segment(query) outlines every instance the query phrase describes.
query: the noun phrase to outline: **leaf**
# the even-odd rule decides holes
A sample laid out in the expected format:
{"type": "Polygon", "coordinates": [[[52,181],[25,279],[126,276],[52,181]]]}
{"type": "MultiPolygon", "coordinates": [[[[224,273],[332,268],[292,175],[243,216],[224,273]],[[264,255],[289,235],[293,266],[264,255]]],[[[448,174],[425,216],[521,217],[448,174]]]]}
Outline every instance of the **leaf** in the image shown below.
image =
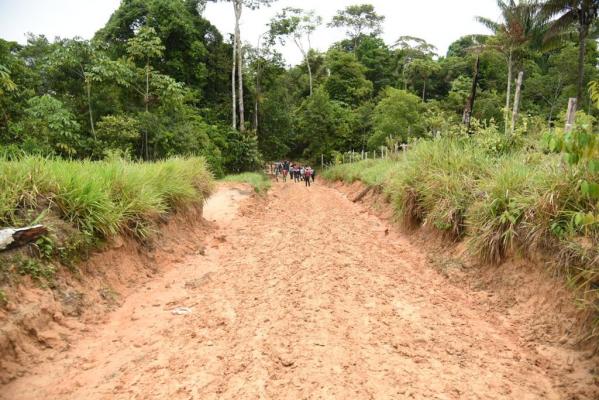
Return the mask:
{"type": "Polygon", "coordinates": [[[582,226],[583,224],[584,218],[584,214],[582,213],[576,213],[574,217],[574,222],[576,226],[582,226]]]}

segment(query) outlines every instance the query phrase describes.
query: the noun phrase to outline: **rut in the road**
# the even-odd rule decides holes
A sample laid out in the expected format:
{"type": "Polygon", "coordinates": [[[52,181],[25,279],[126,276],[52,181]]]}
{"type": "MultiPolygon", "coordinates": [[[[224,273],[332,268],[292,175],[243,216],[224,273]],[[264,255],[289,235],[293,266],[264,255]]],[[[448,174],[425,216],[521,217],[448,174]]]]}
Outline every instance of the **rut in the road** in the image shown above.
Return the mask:
{"type": "Polygon", "coordinates": [[[317,184],[311,188],[290,182],[276,184],[262,206],[242,208],[241,216],[224,225],[209,244],[205,256],[197,255],[130,297],[103,327],[52,362],[39,367],[35,376],[23,378],[5,388],[4,395],[14,399],[130,399],[232,399],[261,398],[284,399],[322,398],[349,399],[441,398],[456,399],[557,399],[566,397],[571,383],[577,381],[578,396],[591,398],[594,394],[590,376],[574,376],[520,341],[508,323],[498,323],[463,290],[447,285],[447,281],[426,265],[424,253],[399,234],[386,232],[386,224],[336,191],[317,184]],[[192,307],[192,315],[174,316],[168,310],[177,305],[192,307]]]}

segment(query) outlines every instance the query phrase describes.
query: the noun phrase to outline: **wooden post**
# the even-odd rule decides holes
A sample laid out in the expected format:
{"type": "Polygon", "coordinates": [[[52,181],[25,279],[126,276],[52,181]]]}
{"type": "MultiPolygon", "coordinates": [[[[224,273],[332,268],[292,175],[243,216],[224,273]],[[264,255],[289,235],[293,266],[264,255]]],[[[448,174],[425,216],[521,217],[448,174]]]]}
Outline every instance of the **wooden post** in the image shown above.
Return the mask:
{"type": "Polygon", "coordinates": [[[324,169],[324,156],[325,155],[321,154],[321,168],[324,169]]]}
{"type": "Polygon", "coordinates": [[[511,134],[513,135],[514,132],[517,119],[519,110],[519,106],[521,94],[521,88],[523,76],[523,71],[520,71],[518,75],[515,92],[514,99],[512,118],[511,125],[511,134]]]}
{"type": "Polygon", "coordinates": [[[577,99],[575,98],[569,98],[566,118],[565,129],[564,127],[565,132],[570,132],[572,129],[575,122],[575,117],[577,106],[577,99]]]}

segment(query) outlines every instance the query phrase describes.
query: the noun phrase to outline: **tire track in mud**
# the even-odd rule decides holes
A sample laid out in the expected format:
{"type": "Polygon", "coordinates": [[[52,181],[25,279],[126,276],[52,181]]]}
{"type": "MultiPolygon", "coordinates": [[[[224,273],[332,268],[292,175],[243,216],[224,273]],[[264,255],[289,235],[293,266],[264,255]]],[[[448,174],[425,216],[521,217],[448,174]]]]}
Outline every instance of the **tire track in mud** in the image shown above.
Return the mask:
{"type": "MultiPolygon", "coordinates": [[[[386,399],[411,398],[460,399],[567,399],[567,379],[574,379],[524,343],[509,325],[495,323],[476,303],[476,297],[448,284],[446,280],[426,264],[426,254],[401,235],[387,231],[386,223],[371,215],[337,191],[317,184],[309,188],[289,182],[275,184],[266,202],[250,202],[240,208],[240,217],[230,218],[238,210],[225,199],[238,202],[243,198],[227,192],[219,198],[229,211],[217,213],[221,226],[207,245],[205,255],[190,255],[178,266],[130,296],[105,325],[91,331],[89,336],[30,375],[4,387],[2,397],[9,399],[257,399],[386,399]],[[193,308],[190,315],[172,315],[170,310],[179,305],[193,308]]],[[[591,398],[595,393],[591,387],[579,396],[591,398]]]]}

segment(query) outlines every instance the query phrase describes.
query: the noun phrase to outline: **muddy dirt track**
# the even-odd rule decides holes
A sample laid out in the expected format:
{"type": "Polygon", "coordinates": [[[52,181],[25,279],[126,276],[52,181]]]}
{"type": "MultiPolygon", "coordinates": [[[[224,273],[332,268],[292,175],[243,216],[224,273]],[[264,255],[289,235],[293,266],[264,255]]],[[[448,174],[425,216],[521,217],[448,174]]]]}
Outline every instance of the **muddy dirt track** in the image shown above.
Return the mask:
{"type": "Polygon", "coordinates": [[[244,194],[235,189],[222,189],[204,210],[209,219],[216,219],[219,226],[202,253],[189,255],[183,262],[140,288],[102,325],[91,328],[89,333],[66,351],[56,353],[53,361],[39,365],[31,374],[1,388],[1,399],[394,399],[402,398],[461,399],[538,399],[593,398],[597,393],[591,377],[556,361],[569,356],[555,352],[550,358],[537,351],[534,345],[523,341],[507,315],[499,318],[477,302],[478,297],[447,282],[445,278],[426,265],[424,252],[361,206],[352,203],[341,192],[315,184],[311,189],[291,182],[275,184],[266,201],[243,205],[244,194]],[[177,307],[188,307],[192,312],[184,316],[171,313],[177,307]]]}

